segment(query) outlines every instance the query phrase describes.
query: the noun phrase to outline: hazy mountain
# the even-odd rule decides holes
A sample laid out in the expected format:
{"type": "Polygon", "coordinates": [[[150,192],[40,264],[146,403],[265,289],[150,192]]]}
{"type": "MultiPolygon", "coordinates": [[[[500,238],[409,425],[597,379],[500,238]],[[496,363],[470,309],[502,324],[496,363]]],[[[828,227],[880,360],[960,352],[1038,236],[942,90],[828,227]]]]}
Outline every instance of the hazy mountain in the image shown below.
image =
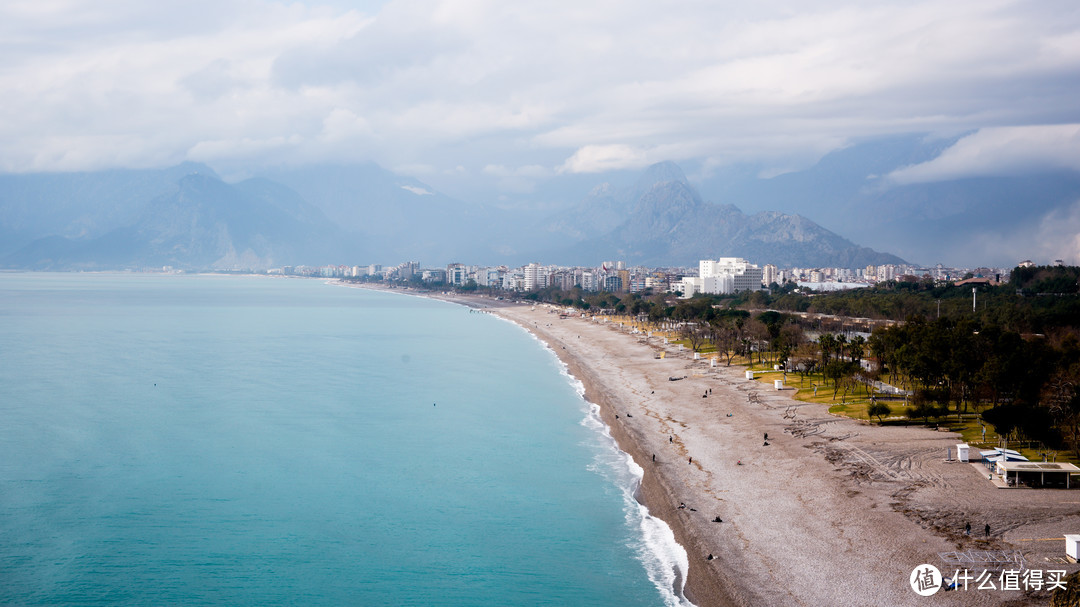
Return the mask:
{"type": "Polygon", "coordinates": [[[397,175],[373,164],[360,165],[326,165],[268,170],[261,173],[265,177],[289,186],[345,229],[363,235],[371,250],[378,251],[378,262],[414,260],[431,265],[440,265],[455,261],[475,263],[504,263],[519,253],[513,244],[520,241],[521,226],[512,212],[458,200],[445,195],[417,179],[397,175]]]}
{"type": "Polygon", "coordinates": [[[770,210],[803,213],[847,238],[860,242],[869,242],[919,263],[972,264],[1007,264],[1036,254],[1030,250],[1004,254],[1005,259],[987,259],[988,254],[1001,257],[1002,243],[1015,233],[1038,233],[1038,227],[1056,209],[1068,208],[1080,200],[1080,173],[1056,169],[1025,176],[984,176],[930,183],[894,184],[883,177],[900,168],[932,160],[959,139],[930,139],[923,136],[903,136],[862,142],[826,155],[810,167],[765,178],[761,177],[762,167],[746,166],[727,167],[711,174],[699,187],[709,196],[732,202],[749,211],[770,210]]]}
{"type": "Polygon", "coordinates": [[[39,238],[53,236],[80,239],[95,238],[115,229],[130,225],[140,216],[149,200],[174,190],[179,179],[190,174],[216,176],[213,170],[201,164],[184,163],[173,167],[157,170],[113,170],[94,172],[66,173],[0,174],[0,258],[39,238]]]}
{"type": "Polygon", "coordinates": [[[547,225],[547,231],[557,233],[577,242],[556,256],[560,259],[580,259],[594,263],[603,258],[618,258],[634,264],[657,265],[691,265],[699,259],[723,256],[740,256],[760,264],[773,263],[781,266],[846,267],[864,267],[869,264],[902,263],[899,257],[856,245],[802,216],[771,212],[763,212],[748,216],[733,205],[721,205],[705,202],[675,163],[666,162],[650,166],[633,186],[621,189],[608,185],[599,186],[576,207],[561,213],[547,225]]]}
{"type": "Polygon", "coordinates": [[[746,217],[736,206],[705,203],[676,164],[662,162],[641,173],[636,182],[623,187],[601,185],[576,206],[544,221],[526,213],[458,201],[415,179],[399,176],[373,165],[313,167],[267,171],[257,178],[229,185],[204,165],[186,164],[163,170],[15,176],[0,176],[0,210],[0,235],[6,240],[0,263],[6,267],[49,269],[93,269],[172,266],[179,268],[261,268],[286,265],[340,263],[394,263],[410,259],[434,267],[453,261],[483,264],[518,264],[533,260],[585,265],[614,257],[654,265],[692,265],[699,258],[732,255],[784,265],[859,266],[898,259],[859,247],[800,216],[768,212],[746,217]]]}
{"type": "Polygon", "coordinates": [[[92,238],[74,238],[53,234],[39,238],[4,257],[5,266],[42,269],[90,269],[170,266],[178,268],[260,268],[301,263],[318,264],[333,260],[354,258],[359,252],[357,242],[315,208],[284,186],[263,180],[250,180],[232,186],[209,174],[194,172],[182,177],[172,185],[171,190],[139,203],[132,193],[121,189],[126,204],[139,209],[132,222],[92,238]]]}

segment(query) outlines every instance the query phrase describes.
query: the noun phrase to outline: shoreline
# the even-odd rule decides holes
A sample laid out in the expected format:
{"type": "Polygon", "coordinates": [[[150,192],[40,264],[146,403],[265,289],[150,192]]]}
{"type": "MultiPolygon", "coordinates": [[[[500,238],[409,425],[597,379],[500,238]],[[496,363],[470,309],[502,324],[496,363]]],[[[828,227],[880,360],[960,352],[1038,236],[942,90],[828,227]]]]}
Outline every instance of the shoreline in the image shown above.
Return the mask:
{"type": "MultiPolygon", "coordinates": [[[[1022,550],[1031,569],[1076,571],[1080,566],[1058,564],[1065,543],[1025,539],[1059,537],[1080,528],[1079,494],[1058,490],[996,490],[976,468],[945,459],[946,450],[959,442],[956,434],[918,427],[884,427],[828,413],[828,406],[794,400],[790,392],[745,379],[742,368],[693,359],[688,351],[605,322],[576,318],[560,319],[554,307],[439,293],[394,290],[403,294],[429,297],[485,310],[517,324],[548,346],[584,388],[586,401],[595,404],[615,443],[644,471],[638,498],[651,515],[667,523],[690,560],[684,595],[698,607],[771,604],[832,605],[919,605],[924,599],[913,592],[908,580],[914,568],[926,562],[944,569],[940,554],[960,550],[1022,550]],[[964,536],[965,522],[980,529],[985,521],[994,529],[989,538],[964,536]]],[[[1047,592],[973,591],[947,593],[949,605],[1012,605],[1047,602],[1047,592]]]]}
{"type": "Polygon", "coordinates": [[[696,607],[730,607],[738,604],[733,598],[729,597],[720,582],[691,557],[689,546],[696,546],[693,536],[676,516],[661,516],[660,510],[675,510],[679,504],[672,502],[673,489],[666,486],[662,475],[649,474],[645,462],[652,459],[642,451],[640,441],[631,437],[624,426],[615,423],[616,409],[593,371],[561,341],[522,320],[501,312],[507,309],[526,305],[506,303],[499,301],[491,302],[477,298],[466,298],[442,296],[438,294],[388,289],[365,285],[355,285],[363,288],[441,300],[474,309],[484,310],[523,329],[548,348],[563,364],[570,378],[581,382],[584,392],[582,396],[587,404],[596,405],[601,420],[618,449],[632,459],[644,472],[633,497],[646,508],[648,515],[663,521],[673,533],[675,540],[688,556],[689,568],[681,592],[672,589],[676,596],[690,602],[696,607]]]}
{"type": "Polygon", "coordinates": [[[603,382],[574,350],[565,348],[566,343],[544,331],[503,313],[506,308],[491,308],[491,312],[518,325],[543,343],[562,361],[571,377],[581,382],[584,388],[584,399],[598,407],[601,419],[607,428],[618,449],[627,454],[644,471],[635,498],[648,510],[648,514],[662,521],[671,529],[678,544],[688,553],[689,566],[682,593],[684,598],[698,607],[716,606],[727,607],[739,604],[737,600],[701,562],[693,557],[701,548],[695,536],[677,516],[665,513],[678,512],[678,503],[674,500],[675,490],[665,482],[663,475],[651,473],[652,453],[646,453],[641,438],[633,436],[633,430],[616,422],[617,410],[609,390],[605,389],[603,382]]]}

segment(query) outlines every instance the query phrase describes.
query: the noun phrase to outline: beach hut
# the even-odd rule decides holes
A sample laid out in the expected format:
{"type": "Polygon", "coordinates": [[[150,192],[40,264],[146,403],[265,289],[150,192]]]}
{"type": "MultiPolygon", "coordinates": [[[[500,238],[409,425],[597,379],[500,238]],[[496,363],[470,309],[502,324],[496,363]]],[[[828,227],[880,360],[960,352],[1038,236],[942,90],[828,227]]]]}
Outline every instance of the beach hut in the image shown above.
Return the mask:
{"type": "Polygon", "coordinates": [[[1066,544],[1066,555],[1073,563],[1080,561],[1080,534],[1072,534],[1064,536],[1066,544]]]}

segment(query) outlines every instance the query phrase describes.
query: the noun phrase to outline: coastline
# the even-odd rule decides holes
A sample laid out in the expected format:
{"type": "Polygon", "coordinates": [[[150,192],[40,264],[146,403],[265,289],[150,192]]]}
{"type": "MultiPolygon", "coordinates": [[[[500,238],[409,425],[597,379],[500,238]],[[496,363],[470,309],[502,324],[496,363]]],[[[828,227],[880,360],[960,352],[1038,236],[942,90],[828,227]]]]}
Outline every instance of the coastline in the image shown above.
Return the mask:
{"type": "MultiPolygon", "coordinates": [[[[552,351],[564,365],[570,378],[581,382],[584,392],[583,397],[586,402],[597,406],[600,418],[618,449],[630,457],[644,472],[634,498],[647,509],[648,514],[664,522],[672,532],[676,541],[689,555],[693,554],[688,547],[699,548],[693,533],[676,516],[664,516],[662,512],[677,511],[678,504],[673,501],[674,489],[666,485],[663,475],[649,474],[644,462],[651,461],[652,454],[643,452],[641,437],[632,437],[630,428],[616,423],[617,409],[611,393],[589,365],[580,356],[576,350],[564,348],[565,343],[541,328],[537,323],[531,324],[511,311],[531,306],[471,297],[461,297],[432,293],[421,293],[410,290],[388,289],[372,285],[356,285],[362,288],[437,299],[475,309],[484,310],[516,325],[528,332],[552,351]]],[[[697,607],[727,607],[739,604],[716,576],[690,556],[689,569],[681,591],[672,588],[674,593],[697,607]]],[[[732,581],[727,588],[736,586],[732,581]]]]}
{"type": "Polygon", "coordinates": [[[662,520],[672,531],[677,542],[687,551],[689,557],[689,570],[682,593],[687,600],[699,607],[717,606],[727,607],[739,604],[730,589],[735,587],[733,579],[725,586],[715,571],[708,571],[701,560],[692,557],[702,550],[696,536],[680,518],[671,514],[678,512],[678,503],[674,498],[676,491],[661,474],[650,473],[647,463],[652,464],[652,453],[643,448],[646,443],[635,428],[617,422],[616,397],[591,366],[583,360],[579,351],[573,348],[566,348],[566,342],[546,331],[535,322],[531,327],[509,307],[498,307],[489,311],[520,326],[546,344],[566,366],[567,372],[584,386],[584,400],[598,406],[601,418],[619,449],[629,455],[644,472],[636,497],[648,510],[650,515],[662,520]]]}
{"type": "MultiPolygon", "coordinates": [[[[1032,569],[1056,552],[1049,542],[1023,544],[1020,538],[1051,537],[1080,527],[1080,513],[1071,505],[1078,495],[1049,491],[996,491],[974,467],[945,460],[946,449],[957,444],[957,435],[918,427],[883,427],[829,414],[826,406],[795,401],[790,392],[745,379],[742,367],[712,366],[683,350],[606,323],[578,318],[560,319],[553,307],[522,305],[480,297],[398,291],[480,308],[520,325],[546,344],[581,384],[617,444],[644,472],[638,497],[652,515],[666,522],[690,559],[684,595],[698,607],[720,605],[803,604],[807,605],[922,604],[908,583],[912,569],[923,563],[938,564],[941,552],[972,549],[1023,549],[1032,569]],[[964,537],[962,528],[968,520],[978,529],[988,520],[995,531],[989,539],[964,537]]],[[[1044,602],[1048,594],[998,591],[948,593],[949,605],[993,605],[1044,602]]]]}

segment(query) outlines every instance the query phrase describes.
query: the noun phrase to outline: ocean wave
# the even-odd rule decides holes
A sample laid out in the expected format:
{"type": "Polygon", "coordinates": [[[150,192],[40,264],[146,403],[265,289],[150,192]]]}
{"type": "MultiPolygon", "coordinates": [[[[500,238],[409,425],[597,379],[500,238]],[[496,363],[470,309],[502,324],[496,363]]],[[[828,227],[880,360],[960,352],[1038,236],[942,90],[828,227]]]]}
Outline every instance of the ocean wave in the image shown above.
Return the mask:
{"type": "Polygon", "coordinates": [[[622,493],[625,519],[629,529],[634,530],[635,539],[630,546],[643,566],[649,579],[657,589],[668,607],[693,607],[683,594],[689,565],[688,555],[682,545],[678,543],[671,528],[663,520],[651,515],[647,507],[639,501],[638,496],[644,471],[629,454],[620,449],[600,415],[599,405],[586,402],[590,409],[580,425],[596,432],[601,438],[604,448],[596,457],[596,465],[592,468],[615,483],[622,493]]]}
{"type": "Polygon", "coordinates": [[[607,425],[600,416],[600,406],[585,399],[585,387],[582,381],[574,376],[552,347],[522,325],[512,320],[496,315],[491,315],[523,330],[551,354],[560,372],[578,395],[586,414],[579,424],[595,433],[600,448],[590,469],[613,483],[621,492],[626,523],[634,539],[629,546],[643,566],[649,579],[658,590],[667,607],[695,607],[683,595],[690,561],[686,551],[676,539],[672,530],[665,521],[650,514],[648,508],[637,499],[644,473],[629,454],[619,448],[607,425]]]}

